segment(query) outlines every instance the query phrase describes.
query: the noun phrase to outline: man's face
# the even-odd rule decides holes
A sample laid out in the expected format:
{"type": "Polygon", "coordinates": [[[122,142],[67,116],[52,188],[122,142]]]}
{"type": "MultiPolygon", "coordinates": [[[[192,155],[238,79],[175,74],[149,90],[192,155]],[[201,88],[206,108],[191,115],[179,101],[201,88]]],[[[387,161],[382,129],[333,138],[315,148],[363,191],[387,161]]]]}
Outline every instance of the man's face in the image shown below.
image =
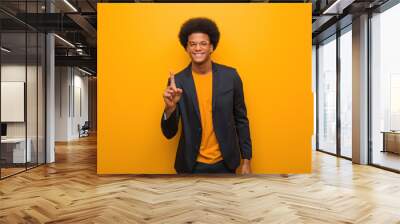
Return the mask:
{"type": "Polygon", "coordinates": [[[209,59],[211,54],[213,50],[213,47],[211,43],[208,35],[204,33],[192,33],[188,38],[187,48],[186,49],[189,55],[194,63],[201,64],[205,62],[209,59]]]}

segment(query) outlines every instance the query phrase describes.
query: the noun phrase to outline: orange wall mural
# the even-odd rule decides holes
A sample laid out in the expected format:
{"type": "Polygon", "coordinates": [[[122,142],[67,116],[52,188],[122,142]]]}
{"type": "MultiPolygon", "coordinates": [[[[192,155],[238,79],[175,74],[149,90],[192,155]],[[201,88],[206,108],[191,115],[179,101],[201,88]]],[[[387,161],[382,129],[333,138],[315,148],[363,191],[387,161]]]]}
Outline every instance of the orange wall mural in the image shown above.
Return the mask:
{"type": "Polygon", "coordinates": [[[189,58],[179,42],[178,33],[183,22],[192,17],[207,17],[214,20],[220,29],[221,37],[218,47],[211,57],[215,62],[235,67],[242,78],[253,146],[252,173],[307,173],[311,171],[313,120],[313,105],[311,63],[311,4],[266,4],[262,3],[174,4],[139,3],[132,4],[100,3],[98,9],[98,174],[166,174],[175,173],[173,166],[180,132],[172,140],[168,140],[161,134],[160,121],[164,106],[162,95],[166,85],[170,70],[178,72],[190,63],[189,58]]]}

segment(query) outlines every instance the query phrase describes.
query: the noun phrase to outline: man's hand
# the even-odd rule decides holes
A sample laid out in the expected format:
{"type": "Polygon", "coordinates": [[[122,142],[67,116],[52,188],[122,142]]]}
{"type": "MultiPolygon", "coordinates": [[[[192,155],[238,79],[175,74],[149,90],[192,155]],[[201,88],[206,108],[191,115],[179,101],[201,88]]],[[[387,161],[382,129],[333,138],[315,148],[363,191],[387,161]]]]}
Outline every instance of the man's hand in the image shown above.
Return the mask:
{"type": "Polygon", "coordinates": [[[241,174],[251,174],[251,169],[250,160],[246,159],[243,159],[242,169],[241,170],[241,174]]]}
{"type": "Polygon", "coordinates": [[[176,108],[176,105],[179,101],[183,92],[183,90],[179,88],[177,88],[175,83],[174,74],[173,75],[170,71],[170,84],[165,90],[163,94],[163,96],[165,104],[165,111],[167,118],[169,117],[176,108]]]}

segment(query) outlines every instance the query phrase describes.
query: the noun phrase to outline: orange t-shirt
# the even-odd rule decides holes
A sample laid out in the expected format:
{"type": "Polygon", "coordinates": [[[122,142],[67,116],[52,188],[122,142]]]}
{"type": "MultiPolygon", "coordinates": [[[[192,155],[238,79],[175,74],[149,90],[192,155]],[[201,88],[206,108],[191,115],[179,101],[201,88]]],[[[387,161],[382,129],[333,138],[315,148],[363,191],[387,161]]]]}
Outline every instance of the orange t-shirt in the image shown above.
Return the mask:
{"type": "Polygon", "coordinates": [[[214,131],[212,115],[212,72],[205,74],[198,74],[193,71],[193,77],[197,94],[198,101],[201,120],[202,130],[202,136],[200,148],[199,153],[197,157],[197,161],[202,163],[213,164],[222,160],[222,156],[218,142],[214,131]]]}

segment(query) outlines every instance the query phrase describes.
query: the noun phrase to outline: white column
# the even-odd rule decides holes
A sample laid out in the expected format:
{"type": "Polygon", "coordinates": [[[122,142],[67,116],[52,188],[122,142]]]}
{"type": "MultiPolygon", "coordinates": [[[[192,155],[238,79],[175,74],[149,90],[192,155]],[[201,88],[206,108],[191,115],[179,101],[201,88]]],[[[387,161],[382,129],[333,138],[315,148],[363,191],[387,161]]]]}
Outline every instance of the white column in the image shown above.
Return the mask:
{"type": "Polygon", "coordinates": [[[353,97],[352,102],[352,162],[359,164],[368,164],[368,15],[364,14],[357,18],[353,19],[352,30],[352,43],[353,49],[352,61],[353,65],[352,93],[353,97]]]}
{"type": "Polygon", "coordinates": [[[46,91],[46,100],[47,104],[46,113],[47,117],[46,118],[46,159],[46,163],[51,163],[55,161],[55,147],[54,143],[55,127],[55,50],[54,35],[50,33],[46,37],[46,50],[47,48],[46,55],[47,64],[46,71],[46,83],[47,87],[46,91]]]}

